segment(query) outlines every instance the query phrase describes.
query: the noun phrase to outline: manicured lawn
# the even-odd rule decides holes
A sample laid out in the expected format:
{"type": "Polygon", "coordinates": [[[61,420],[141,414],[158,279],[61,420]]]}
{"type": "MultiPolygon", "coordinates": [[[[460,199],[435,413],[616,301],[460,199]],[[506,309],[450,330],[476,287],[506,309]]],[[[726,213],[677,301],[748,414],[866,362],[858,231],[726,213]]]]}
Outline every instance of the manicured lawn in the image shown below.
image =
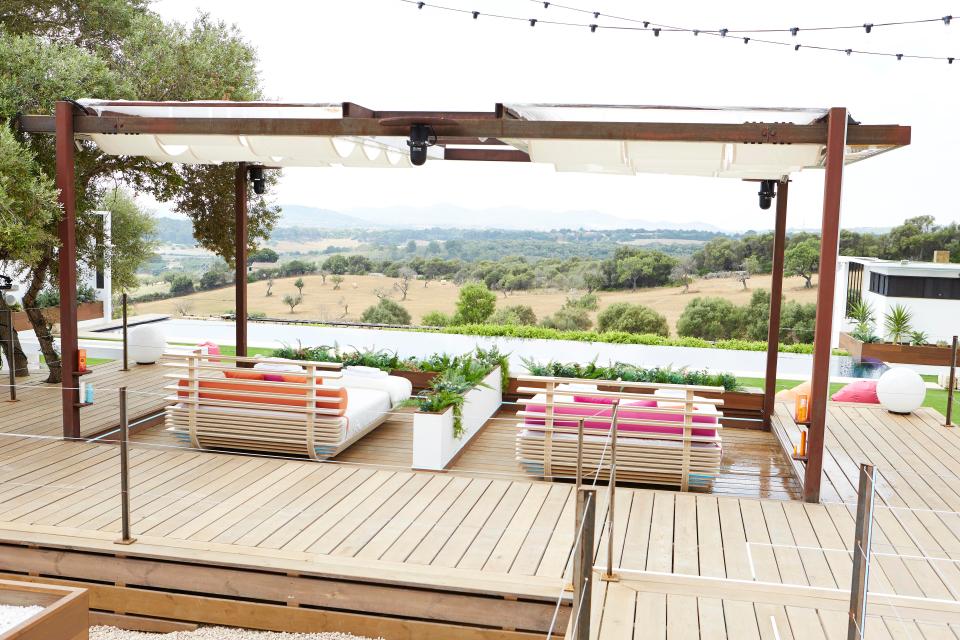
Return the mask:
{"type": "MultiPolygon", "coordinates": [[[[264,355],[269,356],[273,354],[274,348],[266,348],[248,347],[248,356],[252,357],[258,355],[264,355]]],[[[227,356],[236,356],[236,348],[232,345],[222,345],[220,348],[221,354],[227,356]]]]}
{"type": "MultiPolygon", "coordinates": [[[[946,411],[947,395],[947,391],[943,389],[928,389],[923,406],[932,408],[945,415],[946,411]]],[[[760,378],[738,378],[738,382],[743,385],[749,387],[753,387],[764,388],[764,379],[760,378]]],[[[776,384],[776,388],[777,392],[797,386],[802,381],[794,380],[777,379],[776,384]]],[[[846,383],[830,383],[830,393],[831,395],[843,387],[846,383]]],[[[924,380],[936,382],[936,376],[923,375],[924,380]]],[[[960,402],[960,393],[955,398],[955,402],[960,402]]]]}

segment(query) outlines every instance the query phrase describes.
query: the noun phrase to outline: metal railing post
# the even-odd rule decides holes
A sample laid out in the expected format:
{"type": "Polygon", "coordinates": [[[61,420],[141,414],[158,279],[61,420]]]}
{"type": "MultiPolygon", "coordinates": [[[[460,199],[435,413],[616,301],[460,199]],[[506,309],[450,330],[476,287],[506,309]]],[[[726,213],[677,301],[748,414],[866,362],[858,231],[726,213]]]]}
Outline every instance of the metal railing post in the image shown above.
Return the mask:
{"type": "Polygon", "coordinates": [[[871,549],[876,473],[875,466],[868,464],[861,464],[853,552],[853,567],[847,640],[860,640],[864,638],[871,549]]]}
{"type": "Polygon", "coordinates": [[[15,353],[16,335],[14,325],[14,318],[12,309],[7,308],[7,321],[9,333],[8,357],[9,379],[9,401],[13,402],[17,401],[16,392],[16,377],[15,364],[16,360],[15,353]]]}
{"type": "Polygon", "coordinates": [[[593,562],[596,508],[596,487],[583,487],[577,488],[576,501],[576,510],[580,524],[575,541],[573,573],[574,591],[571,622],[573,631],[567,636],[572,640],[589,640],[590,630],[593,571],[593,562]]]}
{"type": "Polygon", "coordinates": [[[576,483],[576,488],[579,489],[582,484],[582,467],[583,449],[584,427],[584,419],[580,418],[578,422],[577,443],[576,483]]]}
{"type": "Polygon", "coordinates": [[[613,572],[614,540],[615,502],[617,459],[617,447],[618,427],[617,423],[620,399],[617,399],[613,405],[610,428],[611,436],[611,445],[610,449],[611,455],[608,496],[607,525],[607,568],[605,573],[602,577],[604,581],[618,581],[619,577],[613,572]]]}
{"type": "Polygon", "coordinates": [[[956,376],[956,371],[958,347],[958,335],[953,335],[952,342],[949,379],[948,384],[946,414],[945,426],[951,427],[954,426],[952,419],[953,409],[953,404],[955,389],[957,385],[956,376]]]}
{"type": "Polygon", "coordinates": [[[128,298],[127,293],[121,293],[122,319],[122,330],[123,346],[122,371],[129,371],[128,362],[128,312],[127,308],[128,298]]]}
{"type": "Polygon", "coordinates": [[[129,471],[128,450],[129,428],[127,408],[127,387],[120,387],[119,394],[120,427],[119,434],[120,440],[121,520],[122,531],[120,540],[114,541],[118,544],[130,545],[137,540],[131,536],[130,525],[129,498],[129,471]]]}

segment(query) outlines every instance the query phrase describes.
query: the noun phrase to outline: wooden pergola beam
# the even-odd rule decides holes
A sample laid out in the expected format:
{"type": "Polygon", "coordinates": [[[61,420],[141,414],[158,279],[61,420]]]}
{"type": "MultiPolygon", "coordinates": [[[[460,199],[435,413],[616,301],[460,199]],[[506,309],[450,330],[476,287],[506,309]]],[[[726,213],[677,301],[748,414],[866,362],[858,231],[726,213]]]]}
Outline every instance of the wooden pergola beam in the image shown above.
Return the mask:
{"type": "Polygon", "coordinates": [[[58,274],[60,297],[59,309],[61,373],[61,395],[64,438],[77,438],[81,436],[79,405],[81,400],[79,396],[78,353],[76,235],[75,159],[73,105],[67,101],[57,101],[55,109],[55,145],[56,183],[62,214],[58,228],[60,245],[58,249],[58,274]]]}
{"type": "Polygon", "coordinates": [[[772,255],[770,306],[768,326],[768,344],[765,377],[763,414],[764,426],[769,427],[771,418],[775,408],[776,379],[779,351],[784,263],[784,256],[786,240],[786,232],[789,180],[784,180],[777,183],[775,227],[772,255]]]}
{"type": "MultiPolygon", "coordinates": [[[[756,123],[734,124],[632,122],[535,121],[516,119],[477,118],[471,113],[466,117],[448,112],[448,121],[433,127],[441,137],[483,138],[662,141],[669,142],[709,142],[775,144],[827,144],[827,126],[825,122],[802,125],[787,123],[756,123]]],[[[403,127],[382,123],[380,118],[315,119],[311,118],[223,118],[159,117],[112,115],[95,116],[78,114],[74,116],[74,134],[150,134],[326,136],[388,136],[407,135],[403,127]]],[[[848,144],[855,146],[903,146],[910,144],[911,128],[899,125],[848,125],[848,144]]],[[[54,133],[54,122],[51,116],[24,115],[19,118],[20,130],[30,133],[54,133]]],[[[398,112],[385,112],[396,118],[398,112]]]]}
{"type": "Polygon", "coordinates": [[[248,214],[248,164],[240,161],[235,168],[235,309],[235,323],[236,355],[242,357],[247,356],[248,333],[247,328],[248,307],[247,282],[248,214]]]}
{"type": "Polygon", "coordinates": [[[819,502],[826,426],[827,404],[829,397],[829,373],[831,352],[832,328],[837,259],[839,247],[839,230],[845,147],[848,141],[847,111],[843,108],[831,108],[828,119],[829,135],[826,152],[823,203],[813,361],[810,398],[810,423],[808,429],[808,456],[803,489],[804,500],[808,502],[819,502]]]}

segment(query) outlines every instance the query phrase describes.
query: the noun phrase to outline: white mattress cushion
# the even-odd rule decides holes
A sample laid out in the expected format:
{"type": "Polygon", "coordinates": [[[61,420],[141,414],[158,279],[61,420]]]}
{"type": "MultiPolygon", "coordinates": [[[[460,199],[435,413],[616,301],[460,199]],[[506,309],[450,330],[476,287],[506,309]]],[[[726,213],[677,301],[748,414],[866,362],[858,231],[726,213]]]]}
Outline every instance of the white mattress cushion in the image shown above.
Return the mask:
{"type": "Polygon", "coordinates": [[[382,390],[362,388],[347,388],[348,401],[345,416],[348,420],[347,431],[348,435],[364,429],[379,419],[386,413],[390,411],[392,406],[389,394],[382,390]]]}
{"type": "Polygon", "coordinates": [[[325,384],[332,386],[348,388],[348,396],[351,389],[362,389],[377,390],[388,394],[391,406],[395,406],[410,397],[412,393],[412,383],[405,378],[394,376],[373,377],[364,375],[351,375],[348,371],[344,371],[342,378],[325,380],[325,384]]]}

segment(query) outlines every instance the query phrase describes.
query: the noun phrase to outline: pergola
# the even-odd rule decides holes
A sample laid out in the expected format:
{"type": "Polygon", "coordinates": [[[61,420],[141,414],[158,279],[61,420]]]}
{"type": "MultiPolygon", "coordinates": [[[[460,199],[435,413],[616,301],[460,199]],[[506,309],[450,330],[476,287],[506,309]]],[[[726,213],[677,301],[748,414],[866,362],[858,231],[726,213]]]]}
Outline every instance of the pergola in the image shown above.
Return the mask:
{"type": "Polygon", "coordinates": [[[55,115],[21,115],[20,128],[27,133],[56,135],[56,179],[63,211],[60,229],[59,265],[63,425],[64,438],[80,437],[77,358],[75,203],[75,141],[90,140],[109,155],[145,157],[161,163],[236,164],[236,354],[247,355],[246,294],[247,201],[251,166],[278,167],[304,166],[411,167],[408,139],[427,133],[429,161],[500,161],[550,163],[559,171],[624,174],[657,173],[776,182],[776,211],[765,392],[763,414],[767,424],[773,411],[779,337],[789,176],[804,169],[824,169],[825,175],[810,418],[804,497],[811,502],[819,501],[825,425],[842,184],[844,166],[910,143],[911,128],[897,125],[865,125],[852,120],[845,109],[781,109],[499,104],[490,112],[412,111],[376,111],[351,103],[303,104],[213,102],[139,102],[88,100],[57,102],[55,115]]]}

